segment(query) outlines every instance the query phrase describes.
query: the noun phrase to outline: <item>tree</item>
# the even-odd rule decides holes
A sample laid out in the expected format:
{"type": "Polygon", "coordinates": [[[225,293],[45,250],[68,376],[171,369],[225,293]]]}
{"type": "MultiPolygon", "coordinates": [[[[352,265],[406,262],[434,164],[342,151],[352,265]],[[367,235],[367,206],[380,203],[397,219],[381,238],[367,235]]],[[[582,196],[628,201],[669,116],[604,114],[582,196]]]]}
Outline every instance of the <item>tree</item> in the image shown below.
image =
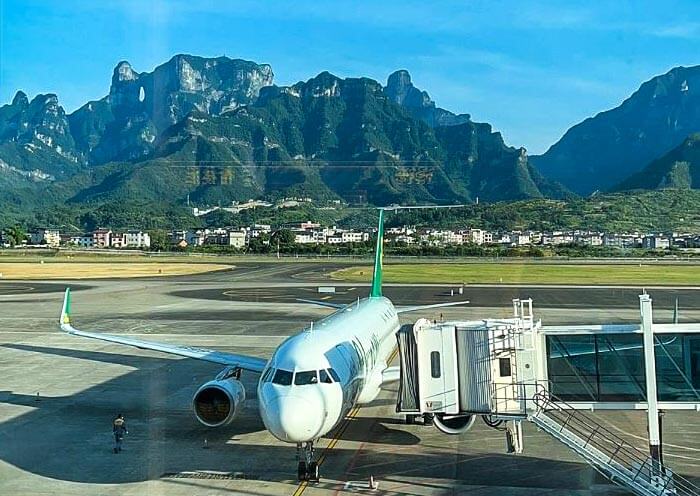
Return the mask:
{"type": "Polygon", "coordinates": [[[170,244],[167,233],[163,230],[156,230],[150,232],[151,245],[150,246],[151,250],[158,251],[165,251],[170,248],[170,244]]]}
{"type": "Polygon", "coordinates": [[[26,240],[27,236],[26,232],[23,227],[17,224],[12,227],[5,229],[4,233],[7,237],[9,242],[12,246],[23,244],[26,240]]]}
{"type": "Polygon", "coordinates": [[[291,245],[295,243],[295,236],[293,232],[287,229],[283,229],[276,232],[273,236],[275,242],[279,242],[281,245],[286,246],[291,245]]]}

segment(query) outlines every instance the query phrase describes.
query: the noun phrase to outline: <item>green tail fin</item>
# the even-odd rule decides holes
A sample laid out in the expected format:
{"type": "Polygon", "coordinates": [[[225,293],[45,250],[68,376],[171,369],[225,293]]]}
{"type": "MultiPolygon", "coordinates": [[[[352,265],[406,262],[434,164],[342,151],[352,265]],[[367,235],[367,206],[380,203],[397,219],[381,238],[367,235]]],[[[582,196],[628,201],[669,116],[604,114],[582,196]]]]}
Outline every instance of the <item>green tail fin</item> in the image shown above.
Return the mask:
{"type": "Polygon", "coordinates": [[[379,218],[375,256],[373,277],[371,286],[370,297],[382,297],[382,272],[383,250],[384,222],[384,209],[379,209],[379,218]]]}

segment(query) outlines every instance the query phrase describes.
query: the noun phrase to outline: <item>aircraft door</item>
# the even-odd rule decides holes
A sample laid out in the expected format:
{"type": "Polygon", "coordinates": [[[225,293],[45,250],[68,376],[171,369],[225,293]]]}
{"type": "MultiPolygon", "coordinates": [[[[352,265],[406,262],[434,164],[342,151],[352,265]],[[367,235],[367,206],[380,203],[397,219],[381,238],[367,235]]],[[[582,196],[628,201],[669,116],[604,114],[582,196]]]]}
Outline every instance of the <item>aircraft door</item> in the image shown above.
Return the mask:
{"type": "Polygon", "coordinates": [[[435,326],[418,329],[416,335],[419,388],[420,409],[425,412],[456,414],[459,410],[457,390],[457,371],[454,326],[435,326]]]}

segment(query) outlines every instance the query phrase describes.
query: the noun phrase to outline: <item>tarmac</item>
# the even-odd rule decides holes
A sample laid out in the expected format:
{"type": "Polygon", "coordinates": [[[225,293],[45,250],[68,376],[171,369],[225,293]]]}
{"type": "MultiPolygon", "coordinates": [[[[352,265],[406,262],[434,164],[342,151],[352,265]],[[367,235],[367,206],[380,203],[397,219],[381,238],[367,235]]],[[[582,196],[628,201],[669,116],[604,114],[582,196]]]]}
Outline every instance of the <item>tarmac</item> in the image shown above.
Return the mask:
{"type": "MultiPolygon", "coordinates": [[[[364,285],[342,285],[326,279],[333,267],[321,264],[252,263],[221,273],[153,279],[69,281],[47,283],[0,281],[0,495],[198,495],[243,494],[251,495],[369,493],[365,486],[370,475],[380,484],[375,494],[420,495],[450,494],[559,495],[610,495],[627,493],[606,481],[568,449],[530,425],[525,425],[525,451],[518,455],[506,455],[504,434],[479,422],[464,436],[446,436],[430,426],[405,425],[395,411],[396,388],[388,388],[373,404],[359,409],[332,435],[318,443],[323,459],[320,484],[307,486],[296,481],[295,447],[278,441],[264,430],[255,395],[257,374],[242,374],[248,398],[241,414],[230,426],[211,430],[199,424],[191,412],[190,401],[198,386],[216,376],[220,366],[62,334],[56,328],[64,286],[73,288],[73,323],[78,328],[267,357],[286,336],[332,310],[295,301],[300,298],[347,302],[367,294],[364,285]],[[125,414],[129,431],[122,454],[112,454],[111,419],[118,413],[125,414]],[[318,295],[318,285],[335,286],[336,295],[318,295]]],[[[510,315],[512,297],[533,297],[536,316],[546,324],[638,322],[638,298],[641,288],[598,288],[466,287],[460,296],[457,287],[388,285],[385,292],[398,305],[464,299],[472,301],[468,306],[442,309],[429,314],[406,315],[406,322],[421,316],[430,318],[467,319],[510,315]]],[[[664,419],[665,462],[676,472],[700,480],[700,414],[696,412],[668,412],[664,419]]],[[[655,321],[670,321],[675,298],[679,299],[682,321],[700,321],[700,289],[656,289],[648,291],[654,300],[655,321]]],[[[643,448],[647,430],[644,412],[607,412],[597,418],[643,448]]]]}

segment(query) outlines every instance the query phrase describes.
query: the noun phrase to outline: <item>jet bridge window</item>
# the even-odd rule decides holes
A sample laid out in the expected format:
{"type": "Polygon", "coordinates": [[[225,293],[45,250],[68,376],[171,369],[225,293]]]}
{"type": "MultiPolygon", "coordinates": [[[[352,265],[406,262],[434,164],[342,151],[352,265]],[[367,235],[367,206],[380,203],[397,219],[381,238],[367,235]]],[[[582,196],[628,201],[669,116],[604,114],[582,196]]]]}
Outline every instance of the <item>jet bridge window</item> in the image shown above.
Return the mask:
{"type": "Polygon", "coordinates": [[[289,371],[278,369],[275,373],[272,383],[284,386],[288,386],[292,384],[293,373],[289,371]]]}
{"type": "Polygon", "coordinates": [[[440,378],[441,374],[440,359],[440,353],[436,351],[430,352],[431,372],[431,378],[440,378]]]}
{"type": "Polygon", "coordinates": [[[511,376],[511,362],[510,358],[507,357],[503,358],[499,358],[499,377],[507,377],[511,376]]]}
{"type": "Polygon", "coordinates": [[[295,385],[302,385],[317,384],[318,380],[317,371],[303,371],[301,372],[296,372],[294,382],[295,385]]]}

